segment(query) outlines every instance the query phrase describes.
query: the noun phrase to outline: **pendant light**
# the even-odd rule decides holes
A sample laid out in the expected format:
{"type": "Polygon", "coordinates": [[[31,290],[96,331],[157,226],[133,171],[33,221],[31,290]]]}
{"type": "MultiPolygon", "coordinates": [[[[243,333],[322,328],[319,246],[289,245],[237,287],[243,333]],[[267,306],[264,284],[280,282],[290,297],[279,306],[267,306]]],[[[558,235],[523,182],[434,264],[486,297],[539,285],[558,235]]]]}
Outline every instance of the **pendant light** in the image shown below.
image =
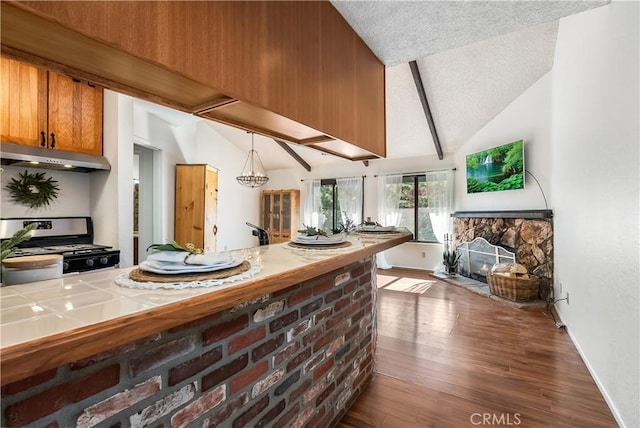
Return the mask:
{"type": "Polygon", "coordinates": [[[251,132],[251,149],[245,162],[241,175],[237,176],[236,179],[241,185],[252,188],[264,185],[269,179],[267,176],[258,153],[254,149],[254,133],[251,132]]]}

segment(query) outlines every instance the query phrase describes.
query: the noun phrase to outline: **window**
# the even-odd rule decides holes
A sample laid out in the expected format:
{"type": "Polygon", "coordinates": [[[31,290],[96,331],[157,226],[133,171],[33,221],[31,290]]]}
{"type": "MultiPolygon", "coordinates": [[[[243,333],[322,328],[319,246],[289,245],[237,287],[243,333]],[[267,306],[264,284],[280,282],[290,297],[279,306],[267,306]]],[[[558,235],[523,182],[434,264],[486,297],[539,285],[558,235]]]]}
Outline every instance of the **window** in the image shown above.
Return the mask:
{"type": "Polygon", "coordinates": [[[400,227],[405,227],[414,234],[414,240],[420,242],[443,242],[444,236],[449,230],[449,218],[452,202],[453,175],[451,171],[437,171],[421,174],[382,176],[379,188],[379,218],[384,220],[386,225],[394,225],[400,227]]]}
{"type": "Polygon", "coordinates": [[[363,201],[363,177],[346,178],[315,180],[310,181],[305,185],[304,208],[303,216],[305,225],[317,227],[326,231],[338,232],[342,230],[348,222],[359,225],[362,221],[363,201]]]}

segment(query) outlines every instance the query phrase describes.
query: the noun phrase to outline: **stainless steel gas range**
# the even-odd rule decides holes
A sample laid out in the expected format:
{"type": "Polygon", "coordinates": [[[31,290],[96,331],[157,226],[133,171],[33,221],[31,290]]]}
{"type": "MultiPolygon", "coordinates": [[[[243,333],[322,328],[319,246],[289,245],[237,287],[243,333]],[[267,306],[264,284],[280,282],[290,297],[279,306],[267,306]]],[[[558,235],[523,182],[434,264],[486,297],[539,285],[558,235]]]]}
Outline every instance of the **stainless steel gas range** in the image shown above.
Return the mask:
{"type": "Polygon", "coordinates": [[[33,232],[33,236],[28,240],[18,245],[8,257],[50,254],[63,254],[63,274],[77,272],[82,272],[118,266],[120,259],[120,252],[111,247],[94,243],[93,225],[90,217],[57,217],[53,218],[7,218],[0,219],[0,240],[10,239],[14,233],[31,223],[36,223],[36,227],[33,232]]]}

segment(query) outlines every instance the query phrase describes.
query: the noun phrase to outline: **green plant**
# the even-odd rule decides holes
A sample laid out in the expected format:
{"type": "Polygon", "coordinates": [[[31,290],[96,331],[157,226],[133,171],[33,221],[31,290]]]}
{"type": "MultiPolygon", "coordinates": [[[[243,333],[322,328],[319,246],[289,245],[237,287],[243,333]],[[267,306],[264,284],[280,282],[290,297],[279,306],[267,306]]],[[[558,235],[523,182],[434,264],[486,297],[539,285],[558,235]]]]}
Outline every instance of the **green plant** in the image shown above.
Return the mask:
{"type": "Polygon", "coordinates": [[[443,253],[443,262],[444,266],[448,268],[452,272],[457,266],[460,256],[456,249],[451,250],[451,249],[446,248],[443,253]]]}
{"type": "Polygon", "coordinates": [[[6,187],[9,192],[12,201],[29,206],[29,208],[38,208],[50,204],[50,202],[57,198],[60,189],[57,181],[50,177],[45,179],[45,172],[31,174],[26,169],[24,173],[19,173],[19,179],[11,178],[6,187]]]}
{"type": "Polygon", "coordinates": [[[203,250],[199,248],[195,247],[195,245],[191,243],[186,243],[185,247],[183,247],[174,240],[169,243],[161,244],[153,244],[148,247],[147,251],[150,249],[154,249],[160,251],[169,251],[184,252],[188,252],[192,254],[202,254],[203,250]]]}
{"type": "Polygon", "coordinates": [[[0,260],[3,260],[12,252],[13,248],[22,242],[27,240],[31,238],[31,231],[35,229],[37,223],[31,223],[26,226],[18,231],[10,238],[4,241],[0,245],[0,260]]]}
{"type": "Polygon", "coordinates": [[[307,226],[303,224],[304,229],[300,229],[299,228],[298,233],[303,233],[309,236],[317,236],[315,235],[322,236],[327,236],[327,234],[324,230],[311,226],[307,226]]]}

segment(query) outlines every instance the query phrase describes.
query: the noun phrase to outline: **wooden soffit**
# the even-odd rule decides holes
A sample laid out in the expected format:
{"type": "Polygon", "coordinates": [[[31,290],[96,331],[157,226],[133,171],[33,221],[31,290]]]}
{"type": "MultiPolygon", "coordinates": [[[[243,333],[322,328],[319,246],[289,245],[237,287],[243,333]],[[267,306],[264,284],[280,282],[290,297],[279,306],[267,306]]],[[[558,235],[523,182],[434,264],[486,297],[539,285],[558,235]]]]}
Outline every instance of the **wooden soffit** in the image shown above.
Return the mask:
{"type": "Polygon", "coordinates": [[[314,148],[350,160],[374,159],[380,156],[261,107],[249,104],[159,64],[138,57],[117,47],[78,32],[33,11],[25,9],[18,4],[1,1],[1,41],[2,55],[70,76],[93,82],[105,88],[146,100],[269,137],[314,148]]]}

